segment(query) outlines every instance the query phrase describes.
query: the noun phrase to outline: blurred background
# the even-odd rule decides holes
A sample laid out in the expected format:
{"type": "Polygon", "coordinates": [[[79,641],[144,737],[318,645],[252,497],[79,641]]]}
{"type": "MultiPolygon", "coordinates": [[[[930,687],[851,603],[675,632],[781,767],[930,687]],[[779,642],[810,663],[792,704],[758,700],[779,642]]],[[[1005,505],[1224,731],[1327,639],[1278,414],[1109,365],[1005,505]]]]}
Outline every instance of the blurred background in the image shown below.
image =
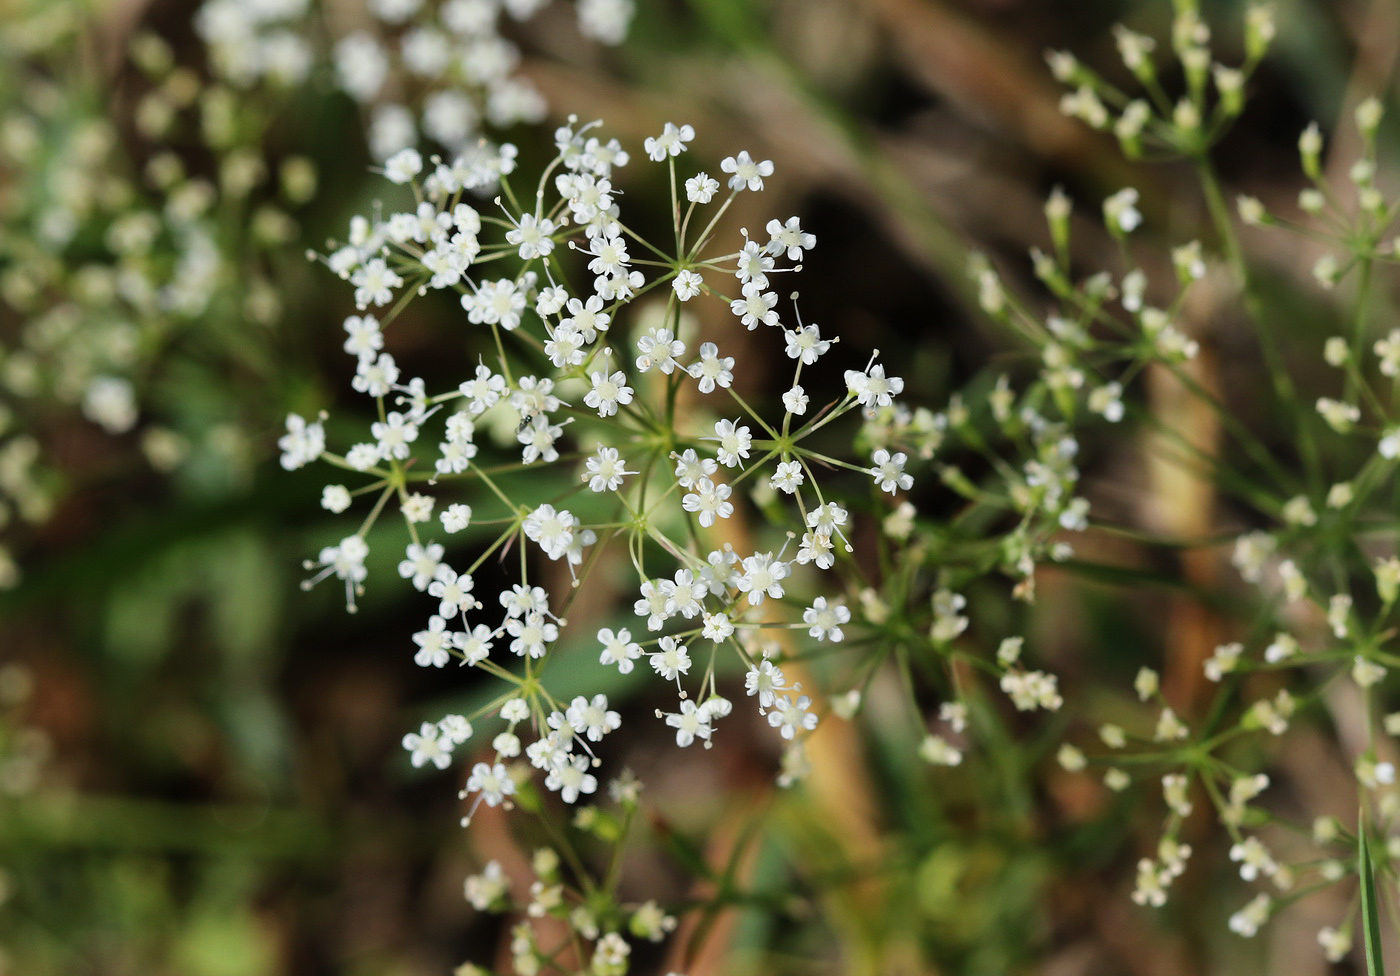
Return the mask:
{"type": "MultiPolygon", "coordinates": [[[[301,562],[343,535],[343,521],[319,509],[320,472],[282,472],[274,448],[288,410],[355,417],[339,323],[352,309],[347,288],[302,253],[322,248],[381,192],[370,142],[374,105],[357,104],[318,60],[296,84],[243,79],[216,63],[184,0],[0,0],[0,487],[4,501],[0,605],[0,972],[10,976],[426,976],[499,960],[508,931],[466,905],[461,880],[492,856],[518,872],[534,844],[503,819],[458,828],[461,763],[448,774],[410,769],[400,736],[477,695],[470,673],[414,668],[409,638],[422,614],[383,546],[356,617],[332,586],[303,593],[301,562]]],[[[797,283],[805,316],[841,338],[844,367],[878,350],[906,379],[909,402],[936,408],[992,371],[1034,371],[1034,356],[978,314],[966,254],[985,251],[1013,286],[1034,295],[1026,248],[1047,245],[1042,201],[1057,184],[1079,202],[1074,255],[1089,272],[1116,262],[1096,215],[1101,198],[1129,184],[1143,193],[1144,247],[1165,268],[1169,246],[1209,232],[1190,172],[1124,163],[1113,139],[1062,116],[1043,51],[1063,48],[1125,85],[1111,25],[1167,37],[1173,12],[1167,0],[641,0],[626,40],[615,47],[581,36],[571,5],[555,0],[529,21],[503,27],[548,115],[491,131],[537,160],[552,152],[548,132],[568,114],[600,119],[634,152],[668,120],[696,126],[692,154],[711,163],[742,148],[778,167],[769,189],[735,204],[732,229],[798,213],[819,242],[797,283]]],[[[658,949],[637,949],[633,972],[898,974],[1326,972],[1314,933],[1346,908],[1322,900],[1248,944],[1230,937],[1223,922],[1247,897],[1211,838],[1173,905],[1156,913],[1130,903],[1133,864],[1155,837],[1156,808],[1061,775],[1047,759],[1061,729],[1027,726],[1022,761],[971,778],[924,766],[912,753],[908,722],[877,716],[859,729],[833,721],[813,749],[820,770],[805,791],[775,789],[777,749],[761,728],[727,727],[714,751],[677,754],[662,736],[621,746],[609,762],[632,767],[647,784],[647,829],[628,855],[626,889],[681,906],[706,872],[727,906],[658,949]]],[[[1390,0],[1278,0],[1279,43],[1250,84],[1250,108],[1217,157],[1227,187],[1289,213],[1299,185],[1294,144],[1310,119],[1329,127],[1364,94],[1392,91],[1400,12],[1390,0]]],[[[988,600],[980,614],[1019,613],[1062,682],[1159,666],[1184,702],[1224,624],[1178,589],[1123,592],[1100,574],[1068,572],[1046,579],[1035,613],[988,600]]],[[[1240,521],[1141,464],[1131,444],[1100,443],[1084,465],[1096,511],[1189,534],[1240,521]]],[[[1194,310],[1206,375],[1271,443],[1291,437],[1250,400],[1256,366],[1224,294],[1194,310]]],[[[1252,236],[1282,333],[1313,339],[1326,303],[1309,279],[1315,252],[1300,238],[1252,236]]],[[[1302,734],[1278,758],[1300,807],[1324,803],[1350,773],[1319,736],[1302,734]]],[[[421,301],[395,325],[390,351],[430,378],[460,310],[421,301]]],[[[771,395],[756,339],[722,313],[702,324],[741,363],[740,388],[771,395]]],[[[300,20],[317,51],[370,19],[355,0],[325,0],[300,20]]],[[[1081,561],[1163,570],[1162,555],[1091,533],[1081,561]]],[[[1237,61],[1243,4],[1206,1],[1220,58],[1237,61]]],[[[632,209],[666,214],[665,182],[635,166],[620,177],[632,209]]],[[[639,724],[657,707],[646,681],[608,689],[639,724]]],[[[1209,586],[1212,570],[1165,560],[1165,572],[1209,586]]]]}

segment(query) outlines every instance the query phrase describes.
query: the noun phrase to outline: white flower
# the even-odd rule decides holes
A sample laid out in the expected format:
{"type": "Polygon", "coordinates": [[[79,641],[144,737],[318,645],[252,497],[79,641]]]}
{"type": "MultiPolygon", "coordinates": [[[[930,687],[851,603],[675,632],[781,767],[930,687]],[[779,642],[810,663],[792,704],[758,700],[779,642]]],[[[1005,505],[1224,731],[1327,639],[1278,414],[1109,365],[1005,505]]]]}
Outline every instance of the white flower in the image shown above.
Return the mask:
{"type": "Polygon", "coordinates": [[[698,520],[702,526],[707,528],[713,525],[716,518],[727,518],[733,513],[733,504],[727,500],[732,490],[728,484],[722,483],[716,484],[706,477],[702,477],[695,483],[693,492],[685,494],[682,500],[682,507],[686,512],[698,513],[698,520]]]}
{"type": "Polygon", "coordinates": [[[883,364],[873,364],[867,372],[849,370],[844,372],[849,394],[853,395],[862,406],[869,408],[889,406],[893,401],[893,397],[902,392],[904,384],[901,377],[886,377],[883,364]]]}
{"type": "Polygon", "coordinates": [[[813,702],[807,695],[801,695],[795,699],[786,694],[776,699],[773,709],[768,712],[767,716],[770,726],[777,728],[784,739],[793,739],[799,730],[811,731],[818,724],[818,717],[809,710],[813,702]]]}
{"type": "Polygon", "coordinates": [[[521,617],[509,619],[505,625],[505,630],[513,639],[509,646],[510,651],[520,656],[537,659],[544,656],[547,644],[558,639],[558,627],[539,612],[529,612],[521,617]]]}
{"type": "Polygon", "coordinates": [[[643,373],[655,368],[668,375],[673,373],[678,364],[677,357],[684,355],[685,345],[676,338],[670,329],[651,329],[637,340],[637,347],[640,354],[636,361],[636,368],[643,373]]]}
{"type": "Polygon", "coordinates": [[[615,490],[621,486],[624,476],[638,473],[625,470],[625,462],[620,458],[618,449],[600,446],[595,456],[586,459],[586,473],[584,477],[591,491],[598,492],[615,490]]]}
{"type": "Polygon", "coordinates": [[[508,883],[500,864],[493,860],[487,863],[480,874],[468,876],[465,880],[464,887],[466,900],[478,911],[487,911],[492,905],[505,896],[508,890],[508,883]]]}
{"type": "Polygon", "coordinates": [[[573,541],[574,531],[578,524],[576,518],[566,510],[556,510],[552,505],[543,504],[531,511],[522,524],[522,528],[526,536],[538,544],[549,558],[557,560],[563,556],[573,541]]]}
{"type": "Polygon", "coordinates": [[[818,325],[812,324],[785,333],[786,343],[786,355],[790,358],[799,360],[805,365],[811,365],[829,350],[833,341],[821,339],[818,325]]]}
{"type": "Polygon", "coordinates": [[[526,213],[522,215],[517,225],[505,234],[507,242],[518,247],[519,258],[529,260],[546,256],[553,252],[554,242],[550,236],[556,228],[551,220],[526,213]]]}
{"type": "Polygon", "coordinates": [[[775,219],[769,221],[766,228],[771,238],[767,250],[774,255],[780,255],[785,252],[788,259],[792,261],[800,260],[804,250],[812,249],[816,242],[815,236],[802,230],[798,216],[792,216],[784,224],[775,219]]]}
{"type": "Polygon", "coordinates": [[[1340,963],[1350,951],[1352,946],[1352,938],[1350,932],[1328,926],[1319,930],[1317,938],[1319,945],[1323,947],[1325,956],[1330,963],[1340,963]]]}
{"type": "Polygon", "coordinates": [[[442,716],[438,721],[438,728],[442,733],[442,737],[453,745],[461,745],[472,737],[472,723],[466,720],[466,716],[442,716]]]}
{"type": "Polygon", "coordinates": [[[495,634],[490,628],[483,624],[479,624],[470,631],[460,635],[458,645],[463,655],[464,663],[474,666],[489,657],[495,634]]]}
{"type": "Polygon", "coordinates": [[[763,291],[761,287],[754,282],[750,282],[742,287],[742,297],[731,302],[731,310],[751,332],[760,323],[776,327],[779,321],[778,313],[774,310],[778,297],[776,293],[763,291]]]}
{"type": "Polygon", "coordinates": [[[932,765],[956,766],[961,764],[963,757],[962,752],[954,747],[939,735],[929,734],[921,742],[918,749],[919,756],[932,765]]]}
{"type": "Polygon", "coordinates": [[[683,302],[688,301],[701,293],[703,286],[703,278],[698,272],[687,269],[679,272],[672,282],[673,289],[678,299],[683,302]]]}
{"type": "Polygon", "coordinates": [[[781,399],[784,407],[788,412],[799,416],[805,414],[810,399],[801,385],[795,385],[783,394],[781,399]]]}
{"type": "Polygon", "coordinates": [[[881,490],[893,494],[898,490],[909,490],[913,483],[913,477],[903,472],[907,457],[904,453],[891,453],[882,447],[872,454],[873,467],[868,470],[881,490]]]}
{"type": "Polygon", "coordinates": [[[355,377],[352,380],[352,388],[373,397],[382,397],[392,388],[399,378],[400,372],[392,356],[384,352],[375,359],[365,358],[358,361],[355,377]]]}
{"type": "Polygon", "coordinates": [[[1111,228],[1129,234],[1142,223],[1142,214],[1135,208],[1140,195],[1135,188],[1125,188],[1106,199],[1103,206],[1105,219],[1111,228]]]}
{"type": "Polygon", "coordinates": [[[583,398],[586,405],[598,411],[600,417],[616,416],[618,406],[632,403],[634,391],[627,383],[626,374],[619,370],[609,374],[603,371],[590,373],[591,389],[583,398]]]}
{"type": "Polygon", "coordinates": [[[620,673],[627,674],[633,669],[633,662],[640,657],[642,653],[640,645],[631,640],[630,632],[624,627],[614,632],[610,627],[598,630],[597,638],[603,647],[599,662],[605,665],[616,665],[620,673]]]}
{"type": "Polygon", "coordinates": [[[413,634],[413,641],[420,649],[415,655],[415,663],[421,667],[430,667],[443,668],[449,659],[451,650],[456,646],[458,634],[446,629],[446,623],[443,617],[434,614],[429,620],[429,629],[413,634]]]}
{"type": "Polygon", "coordinates": [[[721,171],[731,174],[728,184],[732,190],[762,191],[764,185],[763,180],[774,173],[773,162],[766,160],[757,162],[752,159],[747,151],[741,151],[737,156],[724,158],[721,163],[721,171]]]}
{"type": "Polygon", "coordinates": [[[770,477],[770,485],[789,494],[794,494],[805,479],[800,462],[794,460],[779,463],[774,474],[770,477]]]}
{"type": "Polygon", "coordinates": [[[749,457],[752,439],[748,425],[735,427],[735,422],[728,420],[722,420],[715,423],[715,438],[705,438],[719,441],[716,451],[719,462],[727,467],[742,466],[742,460],[749,457]]]}
{"type": "Polygon", "coordinates": [[[376,422],[371,425],[371,433],[375,437],[380,456],[385,459],[396,458],[402,460],[408,458],[411,450],[409,445],[417,439],[419,431],[417,426],[409,422],[405,416],[397,412],[390,412],[384,422],[376,422]]]}
{"type": "Polygon", "coordinates": [[[426,591],[429,585],[436,576],[441,565],[445,547],[438,544],[430,544],[426,546],[418,544],[408,544],[405,553],[405,558],[398,566],[399,575],[403,578],[410,579],[414,588],[420,591],[426,591]]]}
{"type": "Polygon", "coordinates": [[[701,635],[715,643],[721,643],[735,632],[733,620],[726,613],[704,613],[702,619],[703,623],[701,635]]]}
{"type": "Polygon", "coordinates": [[[718,469],[718,463],[712,458],[699,458],[694,449],[687,449],[680,454],[676,456],[675,476],[679,485],[684,488],[692,488],[700,478],[712,476],[718,469]]]}
{"type": "Polygon", "coordinates": [[[467,781],[464,793],[468,795],[479,792],[488,806],[499,806],[507,796],[514,795],[516,791],[515,784],[503,764],[497,763],[490,765],[480,762],[475,764],[467,781]]]}
{"type": "Polygon", "coordinates": [[[687,148],[686,144],[693,140],[695,133],[693,127],[687,123],[679,127],[667,121],[660,136],[645,138],[644,149],[652,160],[660,162],[665,160],[668,156],[676,157],[687,148]]]}
{"type": "Polygon", "coordinates": [[[691,745],[697,737],[708,742],[712,733],[707,709],[697,707],[693,701],[687,699],[681,702],[681,711],[677,713],[667,713],[666,718],[666,725],[676,729],[676,742],[678,746],[685,747],[691,745]]]}
{"type": "Polygon", "coordinates": [[[376,317],[371,314],[361,316],[349,316],[344,320],[343,327],[348,336],[342,347],[346,352],[354,355],[359,359],[371,358],[382,349],[384,340],[380,325],[376,317]]]}
{"type": "Polygon", "coordinates": [[[469,526],[472,515],[472,510],[470,506],[458,502],[450,505],[440,513],[439,519],[445,531],[452,533],[460,532],[469,526]]]}
{"type": "Polygon", "coordinates": [[[664,679],[668,681],[678,680],[678,676],[687,674],[691,664],[691,660],[685,647],[677,643],[675,639],[668,636],[660,639],[660,650],[650,655],[649,660],[654,670],[664,679]]]}
{"type": "Polygon", "coordinates": [[[547,788],[560,792],[561,798],[567,803],[575,803],[581,794],[593,794],[597,788],[597,779],[587,771],[591,765],[588,757],[579,755],[572,757],[563,764],[552,769],[546,778],[545,784],[547,788]]]}
{"type": "Polygon", "coordinates": [[[299,414],[289,414],[286,420],[287,433],[278,440],[278,446],[283,452],[280,461],[282,467],[289,471],[298,469],[317,459],[324,449],[325,442],[324,429],[320,423],[308,423],[299,414]]]}
{"type": "Polygon", "coordinates": [[[774,258],[756,242],[746,241],[744,248],[739,252],[735,274],[742,285],[751,284],[761,290],[768,286],[768,274],[775,266],[774,258]]]}
{"type": "Polygon", "coordinates": [[[781,599],[784,594],[783,580],[790,575],[790,567],[788,563],[777,560],[771,551],[746,557],[742,561],[743,573],[736,581],[737,588],[748,596],[748,602],[755,606],[761,605],[766,597],[781,599]]]}
{"type": "Polygon", "coordinates": [[[385,175],[391,182],[401,185],[409,183],[422,171],[423,163],[421,155],[415,149],[405,148],[396,153],[387,160],[384,167],[385,175]]]}
{"type": "Polygon", "coordinates": [[[1228,924],[1231,931],[1243,937],[1253,937],[1268,919],[1272,908],[1272,900],[1268,894],[1259,894],[1242,909],[1230,916],[1228,924]]]}
{"type": "Polygon", "coordinates": [[[579,695],[573,699],[565,714],[570,725],[577,734],[582,735],[594,742],[600,741],[606,733],[617,729],[621,723],[620,715],[615,711],[609,711],[607,695],[597,694],[591,700],[579,695]]]}
{"type": "Polygon", "coordinates": [[[1271,877],[1278,872],[1279,866],[1263,843],[1257,837],[1248,837],[1232,846],[1229,852],[1229,860],[1240,863],[1240,875],[1243,880],[1254,881],[1261,875],[1271,877]]]}
{"type": "Polygon", "coordinates": [[[685,185],[687,199],[689,202],[703,205],[709,203],[719,188],[719,182],[702,172],[686,180],[685,185]]]}
{"type": "Polygon", "coordinates": [[[322,507],[333,513],[339,514],[349,508],[351,503],[351,495],[344,485],[327,485],[323,490],[321,502],[322,507]]]}
{"type": "Polygon", "coordinates": [[[459,390],[463,396],[468,398],[470,412],[474,415],[479,415],[499,401],[506,391],[506,382],[504,377],[493,373],[487,366],[479,364],[476,368],[473,378],[460,384],[459,390]]]}
{"type": "Polygon", "coordinates": [[[828,605],[825,596],[818,596],[803,614],[803,622],[809,626],[809,636],[821,641],[828,640],[839,642],[845,637],[841,626],[849,622],[851,618],[849,607],[841,603],[828,605]]]}
{"type": "Polygon", "coordinates": [[[410,733],[403,735],[402,747],[410,752],[410,761],[415,768],[421,767],[428,762],[432,762],[438,769],[445,769],[450,765],[452,751],[455,744],[451,739],[444,741],[440,737],[440,730],[436,724],[426,722],[421,725],[419,733],[410,733]]]}
{"type": "Polygon", "coordinates": [[[745,677],[745,686],[748,696],[758,696],[760,708],[765,709],[772,707],[776,697],[776,693],[786,688],[785,677],[781,669],[768,660],[763,660],[756,666],[751,666],[745,677]]]}
{"type": "Polygon", "coordinates": [[[468,320],[474,324],[497,324],[509,332],[518,327],[526,304],[525,294],[512,279],[500,279],[483,283],[475,293],[461,295],[461,304],[468,313],[468,320]]]}
{"type": "MultiPolygon", "coordinates": [[[[451,567],[444,564],[438,566],[435,572],[433,581],[428,584],[427,591],[430,596],[440,599],[439,614],[444,617],[450,617],[467,611],[478,605],[472,593],[475,580],[468,574],[459,574],[451,567]]],[[[403,568],[401,563],[400,571],[402,575],[403,568]]]]}
{"type": "Polygon", "coordinates": [[[358,308],[363,309],[369,305],[384,306],[393,300],[393,289],[403,284],[403,279],[387,266],[386,260],[380,258],[375,258],[368,261],[351,275],[351,282],[355,287],[354,299],[358,308]]]}
{"type": "Polygon", "coordinates": [[[720,357],[715,342],[704,342],[699,349],[700,360],[689,367],[688,372],[693,378],[697,379],[700,392],[709,394],[717,387],[729,388],[733,379],[732,367],[735,361],[733,357],[720,357]]]}

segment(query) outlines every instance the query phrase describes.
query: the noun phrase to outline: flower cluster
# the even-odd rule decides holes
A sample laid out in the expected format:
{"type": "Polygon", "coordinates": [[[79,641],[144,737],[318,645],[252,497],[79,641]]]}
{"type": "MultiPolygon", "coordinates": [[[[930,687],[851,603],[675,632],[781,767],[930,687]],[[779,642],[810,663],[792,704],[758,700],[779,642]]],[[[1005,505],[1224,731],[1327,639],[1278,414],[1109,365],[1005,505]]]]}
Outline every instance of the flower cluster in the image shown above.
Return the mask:
{"type": "MultiPolygon", "coordinates": [[[[1135,731],[1111,722],[1098,728],[1103,751],[1091,759],[1073,745],[1061,750],[1061,765],[1076,770],[1101,761],[1107,787],[1121,791],[1150,770],[1159,780],[1167,817],[1154,857],[1140,860],[1133,899],[1142,905],[1163,906],[1191,851],[1181,840],[1182,825],[1203,796],[1232,841],[1228,853],[1244,882],[1264,886],[1227,924],[1239,936],[1254,936],[1284,902],[1358,875],[1357,833],[1386,836],[1400,815],[1390,737],[1400,732],[1400,719],[1385,714],[1384,685],[1398,659],[1390,646],[1400,567],[1391,546],[1353,547],[1363,524],[1394,525],[1387,503],[1397,449],[1393,378],[1397,373],[1396,334],[1372,340],[1369,296],[1373,266],[1395,258],[1387,239],[1397,209],[1375,185],[1375,143],[1381,105],[1369,98],[1354,110],[1363,154],[1347,171],[1351,203],[1323,177],[1321,130],[1311,125],[1298,140],[1303,169],[1311,184],[1298,195],[1299,209],[1330,224],[1319,230],[1272,213],[1252,195],[1239,198],[1238,215],[1244,226],[1290,229],[1346,252],[1325,254],[1313,267],[1318,284],[1330,289],[1354,270],[1358,285],[1349,334],[1327,337],[1318,357],[1341,373],[1334,390],[1306,406],[1269,322],[1263,321],[1234,228],[1206,153],[1243,106],[1242,85],[1274,36],[1270,12],[1262,6],[1247,14],[1244,68],[1211,67],[1207,31],[1192,2],[1179,3],[1172,42],[1189,90],[1173,107],[1161,92],[1150,39],[1120,29],[1118,48],[1151,101],[1129,100],[1067,55],[1050,56],[1057,78],[1076,88],[1063,101],[1064,110],[1102,129],[1110,124],[1109,104],[1120,113],[1113,127],[1129,157],[1159,150],[1195,160],[1227,266],[1242,285],[1278,410],[1291,424],[1297,455],[1282,454],[1232,417],[1229,405],[1182,368],[1199,346],[1172,325],[1181,298],[1162,311],[1148,305],[1149,278],[1133,261],[1125,241],[1142,222],[1135,189],[1116,194],[1103,207],[1107,233],[1119,242],[1131,270],[1116,283],[1102,275],[1073,297],[1101,328],[1116,326],[1101,313],[1115,299],[1135,321],[1140,339],[1129,334],[1128,374],[1151,368],[1169,370],[1189,396],[1220,418],[1235,450],[1201,454],[1165,415],[1145,415],[1162,445],[1190,466],[1202,465],[1248,528],[1231,533],[1233,565],[1262,608],[1250,635],[1220,643],[1198,664],[1210,702],[1187,711],[1167,703],[1156,669],[1141,669],[1134,690],[1157,716],[1135,731]],[[1362,717],[1348,747],[1363,815],[1352,830],[1327,815],[1299,822],[1258,802],[1273,780],[1260,769],[1270,743],[1308,712],[1335,706],[1344,696],[1348,713],[1362,717]],[[1210,77],[1217,88],[1213,109],[1205,101],[1210,77]]],[[[1097,384],[1108,347],[1079,321],[1050,326],[1047,385],[1076,390],[1097,384]]],[[[1068,202],[1054,198],[1048,207],[1057,254],[1036,256],[1036,273],[1058,297],[1072,294],[1065,279],[1068,202]]],[[[1208,275],[1213,260],[1194,242],[1172,252],[1174,271],[1182,287],[1208,275]]],[[[984,308],[1012,322],[1012,304],[985,266],[979,266],[984,308]]],[[[1125,416],[1122,378],[1092,390],[1106,420],[1125,416]]],[[[1319,932],[1326,957],[1337,962],[1350,950],[1352,921],[1319,932]]]]}
{"type": "MultiPolygon", "coordinates": [[[[222,80],[242,90],[264,82],[281,88],[299,85],[321,64],[332,72],[338,88],[368,110],[368,133],[371,150],[379,160],[426,140],[458,153],[489,130],[542,121],[546,107],[542,94],[518,70],[523,57],[519,46],[507,38],[509,22],[528,22],[546,5],[545,0],[368,0],[368,18],[341,27],[341,17],[329,18],[336,27],[329,50],[318,50],[309,19],[311,0],[207,0],[195,16],[195,28],[209,46],[213,65],[222,80]]],[[[626,35],[634,10],[634,0],[577,0],[577,28],[584,37],[607,44],[619,44],[626,35]]]]}
{"type": "Polygon", "coordinates": [[[669,252],[638,236],[622,216],[617,178],[630,152],[589,125],[570,123],[555,133],[556,155],[526,193],[518,188],[515,147],[481,148],[448,162],[401,150],[384,164],[388,181],[413,188],[413,209],[355,218],[347,242],[323,258],[349,285],[359,312],[345,319],[345,348],[356,365],[351,385],[375,404],[367,439],[336,452],[326,445],[325,422],[292,415],[280,444],[288,470],[319,459],[362,478],[358,486],[328,485],[322,502],[338,513],[362,495],[374,500],[360,530],[320,552],[314,579],[343,579],[350,608],[367,577],[367,532],[388,505],[398,506],[408,539],[398,574],[433,601],[426,628],[414,636],[417,664],[439,668],[454,660],[499,678],[507,690],[480,714],[427,726],[404,741],[417,763],[438,763],[489,713],[506,724],[467,781],[465,795],[492,806],[507,802],[527,761],[567,803],[597,790],[592,746],[621,722],[602,694],[555,700],[544,674],[557,655],[588,653],[625,675],[640,663],[676,689],[677,707],[659,714],[681,747],[710,742],[733,705],[720,692],[721,671],[733,661],[748,672],[746,690],[785,745],[784,782],[802,773],[802,740],[818,723],[817,703],[781,665],[787,631],[801,628],[812,642],[840,642],[852,620],[844,579],[853,572],[849,505],[826,493],[816,468],[845,469],[874,501],[910,488],[896,399],[904,384],[876,361],[845,371],[845,389],[815,409],[800,380],[834,345],[815,324],[784,323],[775,280],[816,243],[797,218],[769,221],[767,242],[744,237],[740,247],[711,257],[716,229],[737,194],[760,191],[774,166],[742,152],[721,162],[729,194],[704,172],[675,176],[694,130],[671,124],[642,148],[685,189],[672,200],[674,248],[669,252]],[[743,329],[764,328],[792,364],[792,382],[770,420],[736,392],[736,360],[696,331],[686,303],[714,297],[743,329]],[[412,296],[451,294],[468,333],[459,374],[438,389],[407,373],[390,350],[391,324],[412,296]],[[634,623],[600,629],[591,653],[569,638],[566,612],[583,578],[600,563],[622,559],[635,573],[634,623]],[[822,454],[814,435],[849,412],[864,413],[881,431],[881,447],[859,462],[822,454]],[[785,540],[770,546],[735,529],[739,508],[756,495],[772,511],[785,540]],[[496,592],[480,592],[479,576],[491,555],[519,552],[518,577],[496,592]],[[488,543],[465,556],[450,537],[483,532],[488,543]]]}

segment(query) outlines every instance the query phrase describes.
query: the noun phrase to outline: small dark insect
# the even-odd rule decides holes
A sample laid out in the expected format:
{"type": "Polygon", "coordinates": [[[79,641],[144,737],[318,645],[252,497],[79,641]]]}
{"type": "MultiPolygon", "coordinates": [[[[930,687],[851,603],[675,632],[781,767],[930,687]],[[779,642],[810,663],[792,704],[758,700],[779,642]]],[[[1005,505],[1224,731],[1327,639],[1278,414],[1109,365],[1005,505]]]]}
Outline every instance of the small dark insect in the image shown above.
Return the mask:
{"type": "Polygon", "coordinates": [[[516,431],[517,435],[523,432],[532,425],[536,415],[526,413],[518,424],[516,431]]]}

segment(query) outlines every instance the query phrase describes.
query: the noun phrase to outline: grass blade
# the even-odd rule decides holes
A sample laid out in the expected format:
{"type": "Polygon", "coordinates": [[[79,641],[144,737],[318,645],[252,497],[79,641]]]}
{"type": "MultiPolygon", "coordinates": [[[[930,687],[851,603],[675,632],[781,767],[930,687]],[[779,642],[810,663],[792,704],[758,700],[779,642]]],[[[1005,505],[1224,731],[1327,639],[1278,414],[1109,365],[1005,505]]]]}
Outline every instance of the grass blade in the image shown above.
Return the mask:
{"type": "Polygon", "coordinates": [[[1360,878],[1360,894],[1365,956],[1369,976],[1384,976],[1373,862],[1369,850],[1368,831],[1363,818],[1358,833],[1358,863],[1360,878]]]}

